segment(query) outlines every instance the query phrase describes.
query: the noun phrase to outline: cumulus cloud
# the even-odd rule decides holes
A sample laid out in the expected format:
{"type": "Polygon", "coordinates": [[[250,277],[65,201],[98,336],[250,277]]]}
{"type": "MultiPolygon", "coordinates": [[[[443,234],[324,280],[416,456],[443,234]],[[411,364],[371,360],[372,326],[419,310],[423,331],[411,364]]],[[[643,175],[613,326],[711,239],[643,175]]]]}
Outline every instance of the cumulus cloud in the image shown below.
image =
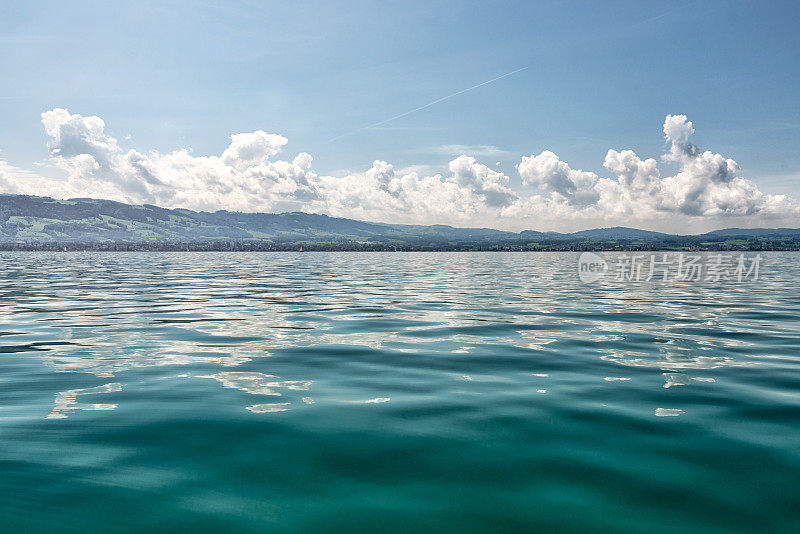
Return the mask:
{"type": "Polygon", "coordinates": [[[59,197],[97,197],[129,202],[205,210],[276,211],[299,210],[378,221],[492,226],[513,229],[533,228],[566,230],[590,226],[620,224],[658,227],[664,219],[676,224],[703,221],[718,226],[737,218],[737,224],[759,223],[765,219],[795,220],[800,214],[797,203],[785,196],[765,194],[743,176],[736,162],[719,154],[698,149],[690,140],[695,126],[683,115],[667,115],[663,129],[668,148],[662,159],[678,169],[674,175],[662,177],[656,158],[641,159],[633,150],[609,150],[602,165],[612,178],[573,168],[550,150],[522,157],[516,168],[524,188],[514,187],[510,177],[477,161],[474,155],[460,154],[439,174],[421,167],[398,170],[388,162],[376,160],[367,171],[336,177],[315,173],[312,155],[302,152],[289,159],[281,156],[289,140],[280,135],[259,130],[231,135],[229,146],[219,155],[195,155],[189,147],[166,153],[125,149],[108,131],[102,118],[71,113],[58,107],[41,114],[52,165],[63,172],[64,179],[47,179],[0,161],[0,192],[37,194],[59,197]]]}
{"type": "Polygon", "coordinates": [[[484,165],[477,163],[474,157],[462,155],[449,163],[449,169],[452,174],[452,180],[461,187],[483,199],[486,205],[493,207],[500,207],[510,205],[518,196],[508,187],[509,178],[502,173],[495,171],[484,165]]]}
{"type": "Polygon", "coordinates": [[[260,131],[230,135],[230,145],[218,156],[195,156],[189,148],[163,154],[153,150],[146,153],[123,149],[115,138],[106,133],[104,121],[98,117],[71,114],[65,109],[58,108],[42,113],[42,122],[49,137],[48,145],[53,165],[67,172],[67,181],[55,187],[57,192],[74,196],[98,196],[129,202],[207,209],[223,208],[245,210],[272,208],[282,203],[297,204],[316,198],[316,191],[310,182],[316,178],[311,170],[312,156],[302,152],[290,161],[272,161],[288,141],[285,137],[260,131]]]}
{"type": "Polygon", "coordinates": [[[563,200],[571,203],[590,204],[597,199],[595,187],[599,178],[595,173],[572,169],[568,164],[560,160],[557,155],[546,149],[537,156],[524,156],[517,167],[523,182],[528,185],[540,187],[550,192],[555,201],[563,200]]]}
{"type": "Polygon", "coordinates": [[[376,160],[371,169],[363,173],[349,174],[342,178],[319,176],[317,185],[322,200],[321,205],[331,215],[354,217],[372,220],[410,222],[454,222],[467,223],[474,218],[489,211],[482,195],[475,186],[460,186],[454,177],[444,177],[440,174],[425,177],[414,171],[402,174],[396,173],[392,165],[386,162],[376,160]]]}
{"type": "Polygon", "coordinates": [[[620,152],[610,149],[605,158],[603,166],[617,176],[620,186],[625,189],[637,193],[652,192],[657,186],[660,175],[655,159],[642,160],[631,150],[624,150],[620,152]]]}
{"type": "Polygon", "coordinates": [[[792,220],[800,215],[797,202],[783,195],[770,195],[761,192],[753,182],[740,176],[740,167],[734,160],[710,151],[702,151],[689,140],[695,129],[685,115],[667,115],[662,131],[669,146],[663,160],[678,164],[678,173],[662,178],[655,158],[642,159],[632,150],[608,150],[603,166],[615,175],[616,179],[600,178],[594,173],[573,169],[552,152],[546,150],[537,155],[523,157],[518,167],[523,183],[540,188],[549,194],[545,204],[565,217],[601,221],[657,221],[666,214],[677,216],[675,220],[684,223],[696,217],[722,222],[737,217],[757,217],[761,220],[772,218],[792,220]],[[570,205],[573,209],[565,210],[563,205],[570,205]]]}
{"type": "Polygon", "coordinates": [[[761,214],[775,216],[791,208],[788,197],[778,195],[764,195],[752,182],[741,177],[739,165],[733,160],[709,151],[701,152],[696,146],[689,142],[689,136],[695,132],[692,124],[685,115],[670,116],[666,118],[663,130],[670,147],[663,159],[678,163],[680,167],[678,174],[663,180],[663,208],[670,211],[676,211],[689,215],[746,215],[761,214]]]}

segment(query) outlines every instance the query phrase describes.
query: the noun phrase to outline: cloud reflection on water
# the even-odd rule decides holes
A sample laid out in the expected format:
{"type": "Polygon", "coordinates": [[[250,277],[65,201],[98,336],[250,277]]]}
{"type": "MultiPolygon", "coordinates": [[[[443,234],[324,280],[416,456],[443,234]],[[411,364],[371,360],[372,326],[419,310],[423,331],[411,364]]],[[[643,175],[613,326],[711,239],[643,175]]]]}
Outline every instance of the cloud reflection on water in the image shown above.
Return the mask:
{"type": "Polygon", "coordinates": [[[78,396],[101,394],[121,391],[123,386],[119,383],[109,383],[101,386],[69,390],[57,393],[54,402],[54,406],[52,410],[46,417],[46,419],[62,419],[67,418],[70,412],[77,410],[87,410],[91,411],[102,410],[113,410],[117,408],[118,404],[98,403],[82,403],[77,401],[78,396]]]}
{"type": "MultiPolygon", "coordinates": [[[[558,380],[567,371],[558,364],[582,357],[605,363],[597,371],[612,388],[619,381],[639,380],[621,369],[651,371],[669,388],[714,379],[685,377],[685,371],[755,366],[764,361],[750,356],[750,352],[772,350],[775,359],[791,357],[777,352],[793,328],[766,330],[743,314],[771,311],[785,281],[765,274],[758,287],[705,284],[672,286],[606,281],[585,288],[576,282],[574,254],[549,254],[233,254],[171,253],[167,254],[5,253],[0,279],[0,329],[10,333],[0,338],[0,349],[17,354],[34,351],[53,371],[89,373],[107,379],[145,368],[204,369],[194,378],[213,378],[226,387],[258,395],[279,396],[281,390],[307,391],[314,380],[285,380],[269,373],[221,370],[264,361],[263,370],[271,356],[302,351],[316,364],[296,360],[293,373],[301,377],[318,365],[339,365],[338,360],[318,360],[313,347],[347,347],[384,360],[371,375],[363,368],[362,387],[373,376],[377,398],[389,398],[388,391],[381,391],[381,372],[405,374],[424,362],[427,380],[437,374],[462,377],[462,387],[483,388],[491,377],[504,388],[528,388],[531,375],[558,380]],[[492,358],[500,358],[504,364],[492,366],[492,358]]],[[[72,410],[83,390],[66,390],[50,416],[58,417],[72,410]]],[[[110,410],[116,405],[97,404],[85,409],[110,410]]],[[[791,257],[778,256],[779,261],[792,262],[791,257]]]]}

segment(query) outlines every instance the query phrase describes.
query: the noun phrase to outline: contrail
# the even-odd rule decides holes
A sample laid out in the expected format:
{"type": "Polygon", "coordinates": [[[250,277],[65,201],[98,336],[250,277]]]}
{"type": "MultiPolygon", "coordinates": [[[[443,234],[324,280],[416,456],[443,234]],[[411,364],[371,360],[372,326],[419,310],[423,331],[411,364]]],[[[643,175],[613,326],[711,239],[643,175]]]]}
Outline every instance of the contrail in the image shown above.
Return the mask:
{"type": "Polygon", "coordinates": [[[376,127],[406,116],[427,108],[457,96],[481,87],[522,71],[529,67],[525,66],[483,82],[443,97],[411,110],[384,120],[368,125],[353,131],[342,134],[331,139],[332,141],[362,130],[376,127]]]}

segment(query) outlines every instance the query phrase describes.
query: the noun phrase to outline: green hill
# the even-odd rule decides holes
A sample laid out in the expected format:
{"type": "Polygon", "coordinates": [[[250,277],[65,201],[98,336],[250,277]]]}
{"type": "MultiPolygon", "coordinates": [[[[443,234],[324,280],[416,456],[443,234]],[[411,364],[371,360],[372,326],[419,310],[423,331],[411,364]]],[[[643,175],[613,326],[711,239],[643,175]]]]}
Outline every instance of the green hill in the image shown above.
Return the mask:
{"type": "Polygon", "coordinates": [[[695,236],[680,236],[622,227],[587,230],[568,234],[528,230],[518,233],[482,228],[457,228],[445,225],[409,225],[376,223],[299,212],[283,213],[199,212],[186,209],[168,209],[150,205],[132,205],[108,200],[88,199],[57,200],[52,198],[22,195],[0,195],[0,247],[5,248],[52,248],[63,245],[81,248],[108,248],[120,245],[136,245],[148,248],[177,248],[186,245],[209,249],[263,249],[308,246],[312,248],[338,249],[471,250],[478,249],[551,250],[689,248],[797,249],[800,244],[800,229],[726,229],[695,236]]]}

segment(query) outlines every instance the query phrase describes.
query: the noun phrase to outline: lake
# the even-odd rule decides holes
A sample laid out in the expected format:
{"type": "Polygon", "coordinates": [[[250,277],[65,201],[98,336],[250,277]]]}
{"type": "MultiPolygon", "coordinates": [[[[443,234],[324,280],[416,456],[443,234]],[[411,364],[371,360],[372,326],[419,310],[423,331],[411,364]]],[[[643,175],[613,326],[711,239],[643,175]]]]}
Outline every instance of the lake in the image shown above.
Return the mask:
{"type": "MultiPolygon", "coordinates": [[[[579,280],[578,253],[182,253],[0,252],[0,525],[3,532],[646,532],[791,532],[800,526],[800,252],[762,253],[758,278],[679,281],[618,279],[611,274],[589,282],[579,280]]],[[[607,261],[621,263],[624,253],[606,253],[607,261]]]]}

